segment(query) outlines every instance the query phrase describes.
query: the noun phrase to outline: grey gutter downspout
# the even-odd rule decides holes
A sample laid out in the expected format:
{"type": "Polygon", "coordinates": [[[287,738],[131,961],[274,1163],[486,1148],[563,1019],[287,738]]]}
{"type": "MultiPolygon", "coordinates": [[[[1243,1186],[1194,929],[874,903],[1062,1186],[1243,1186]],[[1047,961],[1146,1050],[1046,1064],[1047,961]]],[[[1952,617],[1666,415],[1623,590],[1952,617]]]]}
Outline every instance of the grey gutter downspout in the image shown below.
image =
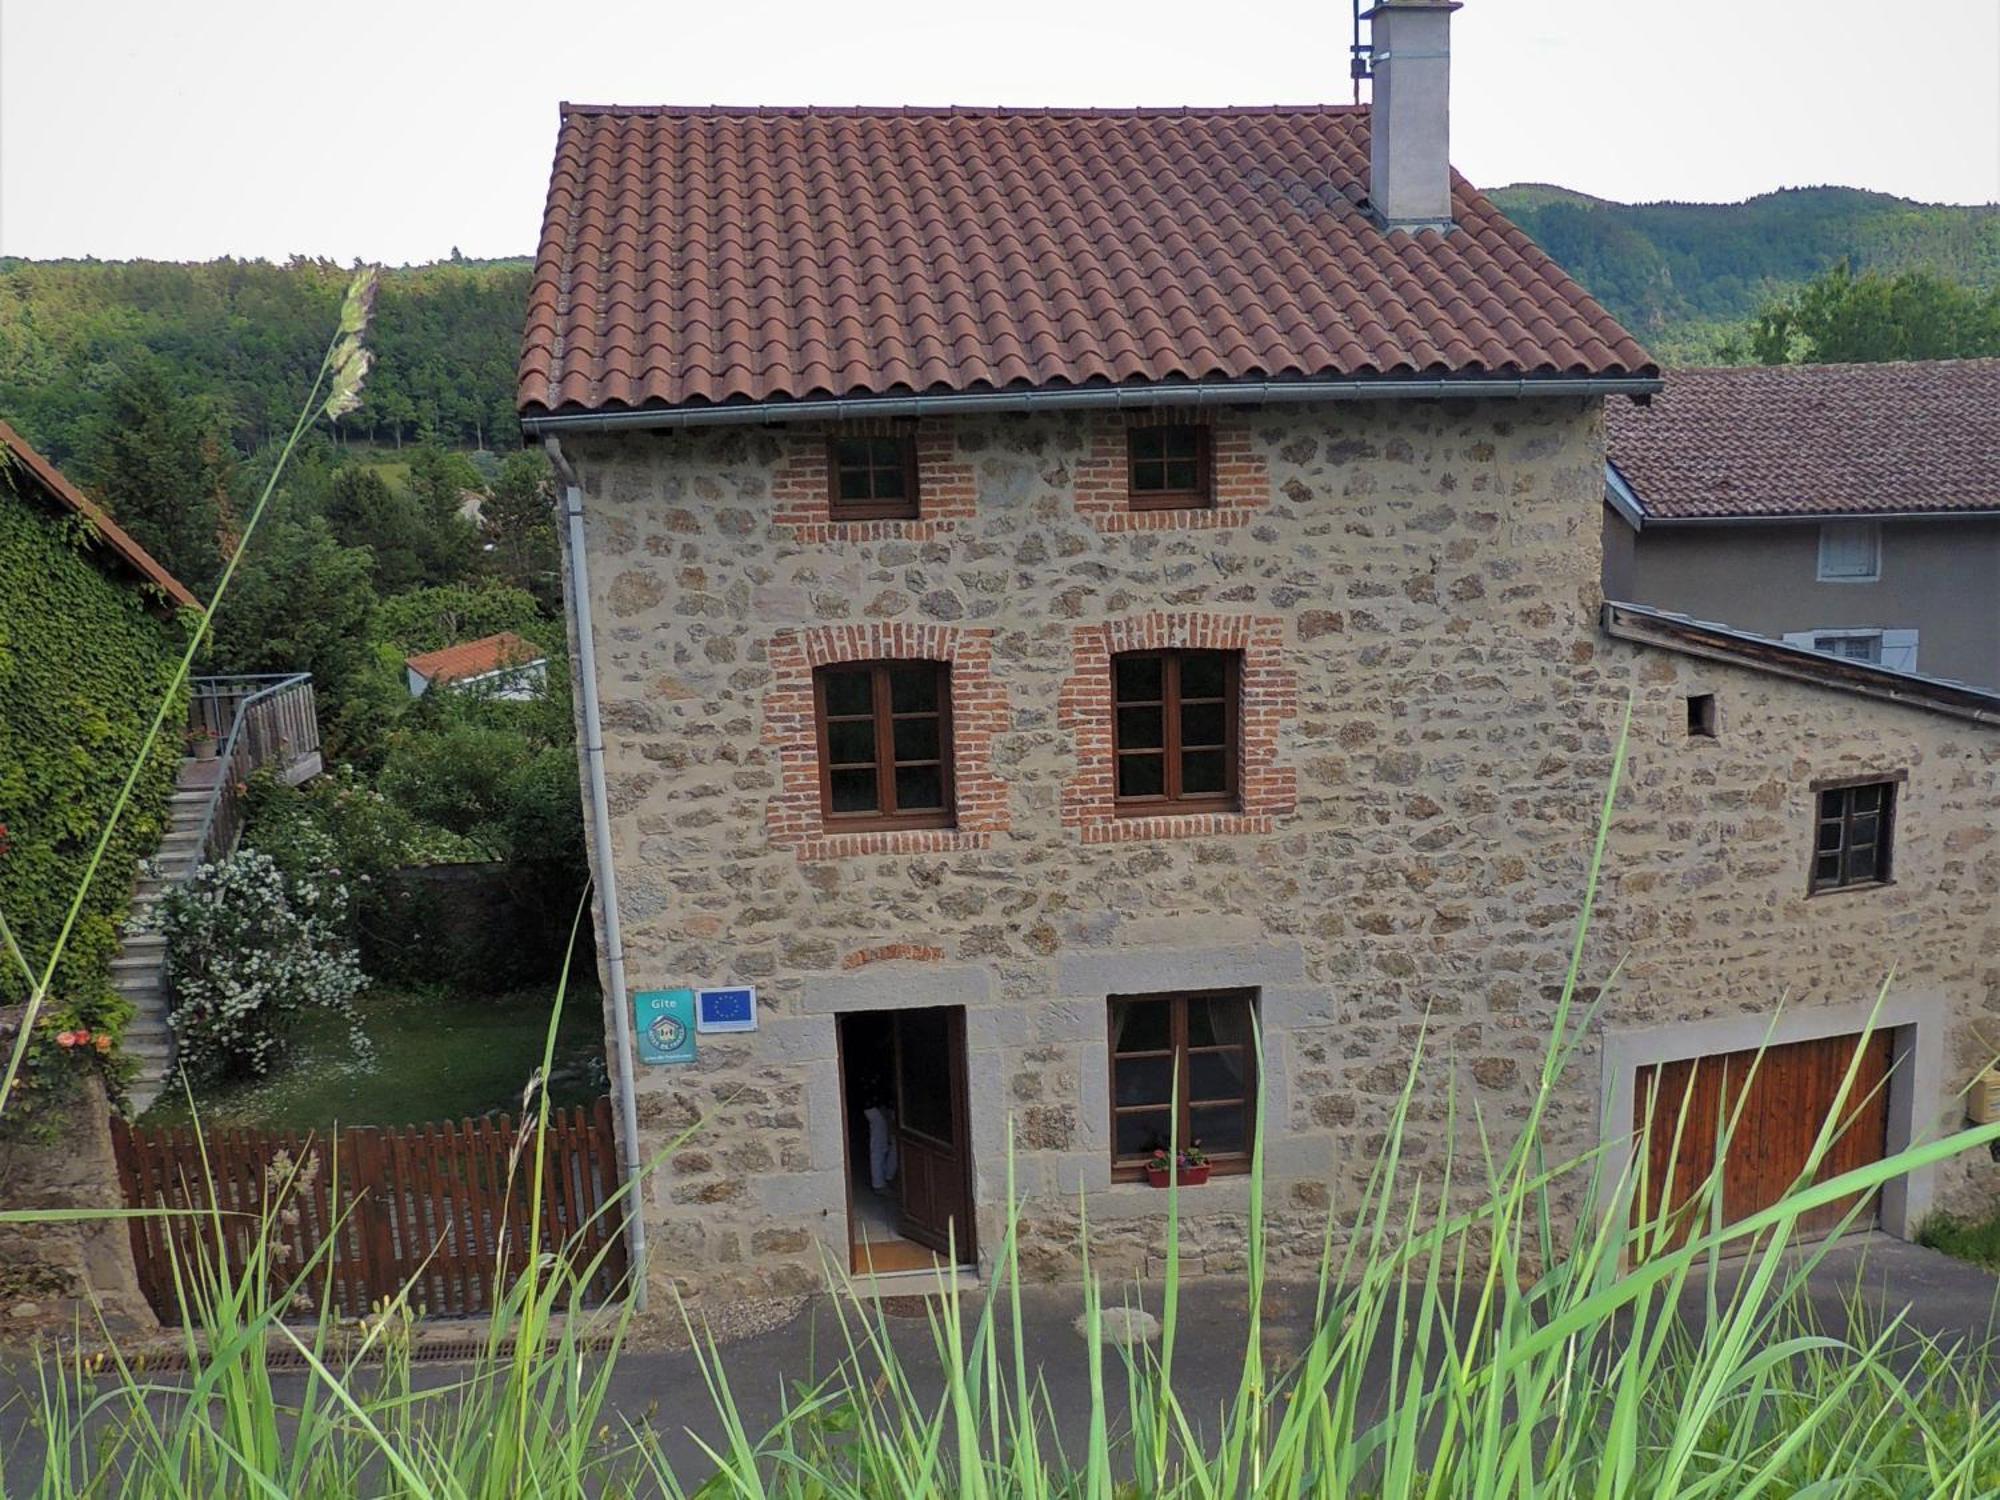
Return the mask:
{"type": "Polygon", "coordinates": [[[628,1189],[627,1244],[634,1310],[644,1312],[647,1298],[643,1185],[641,1175],[631,1012],[628,999],[604,762],[604,744],[598,690],[580,481],[555,436],[546,436],[542,444],[562,486],[562,510],[568,556],[571,615],[575,628],[582,713],[583,747],[592,829],[592,874],[597,888],[613,1026],[619,1113],[628,1189]]]}
{"type": "Polygon", "coordinates": [[[837,398],[601,412],[551,413],[521,417],[522,429],[529,435],[767,424],[780,422],[1091,409],[1211,408],[1225,406],[1382,399],[1524,398],[1542,396],[1651,396],[1664,388],[1660,377],[1550,377],[1186,382],[1182,384],[1020,390],[880,397],[837,398]]]}

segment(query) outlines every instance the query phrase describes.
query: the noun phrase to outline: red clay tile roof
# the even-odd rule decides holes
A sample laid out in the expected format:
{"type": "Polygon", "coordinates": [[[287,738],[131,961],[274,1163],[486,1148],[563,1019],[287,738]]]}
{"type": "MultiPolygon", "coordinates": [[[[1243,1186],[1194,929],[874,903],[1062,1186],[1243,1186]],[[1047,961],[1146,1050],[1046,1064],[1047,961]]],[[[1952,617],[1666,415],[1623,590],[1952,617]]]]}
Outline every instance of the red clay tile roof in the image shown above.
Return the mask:
{"type": "Polygon", "coordinates": [[[21,465],[50,499],[87,520],[103,547],[139,579],[158,588],[167,599],[177,606],[201,608],[194,595],[113,521],[101,508],[84,495],[47,459],[24,440],[10,425],[0,420],[0,449],[8,460],[21,465]]]}
{"type": "Polygon", "coordinates": [[[406,666],[432,683],[478,676],[512,666],[524,666],[543,659],[545,653],[513,632],[501,632],[486,637],[407,657],[406,666]]]}
{"type": "Polygon", "coordinates": [[[518,405],[526,413],[1164,381],[1443,375],[1652,375],[1651,356],[1481,194],[1454,177],[1455,232],[1384,233],[1364,209],[1370,114],[1349,106],[1137,111],[652,109],[564,105],[519,368],[518,405]]]}
{"type": "Polygon", "coordinates": [[[2000,359],[1901,363],[1671,370],[1650,405],[1607,403],[1609,455],[1651,519],[1687,519],[2000,510],[2000,359]]]}

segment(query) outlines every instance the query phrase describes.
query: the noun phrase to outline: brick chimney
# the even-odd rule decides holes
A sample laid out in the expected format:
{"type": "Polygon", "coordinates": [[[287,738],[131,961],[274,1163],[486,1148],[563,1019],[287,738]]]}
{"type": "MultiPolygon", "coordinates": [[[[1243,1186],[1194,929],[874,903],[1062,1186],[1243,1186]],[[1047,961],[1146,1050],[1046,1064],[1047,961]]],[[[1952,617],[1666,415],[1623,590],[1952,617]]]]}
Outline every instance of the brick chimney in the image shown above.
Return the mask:
{"type": "Polygon", "coordinates": [[[1460,0],[1381,0],[1365,16],[1370,21],[1373,87],[1369,196],[1375,215],[1390,229],[1444,228],[1452,223],[1449,156],[1450,18],[1460,0]]]}

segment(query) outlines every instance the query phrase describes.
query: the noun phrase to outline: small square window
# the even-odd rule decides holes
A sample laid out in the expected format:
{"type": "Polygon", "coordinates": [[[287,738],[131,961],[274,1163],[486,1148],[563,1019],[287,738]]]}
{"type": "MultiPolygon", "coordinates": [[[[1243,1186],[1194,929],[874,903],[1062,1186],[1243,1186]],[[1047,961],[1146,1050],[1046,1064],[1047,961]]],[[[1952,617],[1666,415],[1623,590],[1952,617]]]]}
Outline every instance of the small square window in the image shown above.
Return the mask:
{"type": "Polygon", "coordinates": [[[1830,522],[1820,526],[1818,541],[1818,580],[1832,582],[1855,582],[1874,581],[1880,578],[1881,548],[1880,526],[1871,522],[1830,522]]]}
{"type": "Polygon", "coordinates": [[[1713,739],[1718,737],[1718,714],[1715,694],[1692,694],[1686,698],[1686,730],[1690,737],[1713,739]]]}
{"type": "Polygon", "coordinates": [[[1890,780],[1826,786],[1819,790],[1810,887],[1812,893],[1886,883],[1891,879],[1893,827],[1897,784],[1890,780]]]}
{"type": "Polygon", "coordinates": [[[831,487],[829,506],[833,519],[907,519],[919,516],[918,474],[913,434],[881,436],[840,436],[829,439],[828,460],[831,487]]]}
{"type": "Polygon", "coordinates": [[[1133,509],[1205,508],[1212,506],[1212,490],[1209,435],[1207,427],[1190,424],[1133,427],[1127,430],[1129,503],[1133,509]]]}

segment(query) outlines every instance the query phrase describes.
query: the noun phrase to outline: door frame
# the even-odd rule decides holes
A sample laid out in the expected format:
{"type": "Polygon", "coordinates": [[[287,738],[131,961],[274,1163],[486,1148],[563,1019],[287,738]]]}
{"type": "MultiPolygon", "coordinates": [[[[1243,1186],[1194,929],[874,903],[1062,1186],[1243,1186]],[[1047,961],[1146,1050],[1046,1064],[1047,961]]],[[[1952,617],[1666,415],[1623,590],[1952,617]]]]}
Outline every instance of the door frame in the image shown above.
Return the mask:
{"type": "MultiPolygon", "coordinates": [[[[1865,1031],[1873,1016],[1875,1032],[1888,1032],[1892,1039],[1888,1095],[1886,1154],[1893,1155],[1909,1147],[1942,1110],[1943,1052],[1948,1006],[1940,991],[1891,993],[1877,1010],[1873,1002],[1832,1007],[1790,1006],[1775,1019],[1757,1014],[1690,1021],[1669,1021],[1641,1028],[1606,1029],[1601,1056],[1599,1132],[1603,1181],[1614,1184],[1631,1169],[1635,1099],[1640,1071],[1654,1065],[1778,1045],[1840,1037],[1865,1031]]],[[[1878,1191],[1879,1229],[1899,1239],[1912,1239],[1930,1209],[1933,1169],[1926,1167],[1885,1182],[1878,1191]]],[[[1630,1219],[1633,1183],[1598,1205],[1599,1215],[1630,1219]]]]}
{"type": "Polygon", "coordinates": [[[954,1123],[961,1143],[960,1156],[963,1180],[964,1232],[959,1238],[957,1270],[976,1270],[979,1265],[975,1166],[971,1128],[968,1018],[965,1004],[948,1002],[934,1005],[857,1006],[834,1013],[836,1063],[839,1093],[842,1185],[845,1217],[844,1240],[847,1254],[852,1255],[855,1233],[851,1120],[848,1114],[847,1069],[847,1017],[865,1014],[893,1018],[910,1010],[935,1009],[954,1013],[949,1019],[950,1051],[948,1060],[955,1096],[954,1123]]]}

